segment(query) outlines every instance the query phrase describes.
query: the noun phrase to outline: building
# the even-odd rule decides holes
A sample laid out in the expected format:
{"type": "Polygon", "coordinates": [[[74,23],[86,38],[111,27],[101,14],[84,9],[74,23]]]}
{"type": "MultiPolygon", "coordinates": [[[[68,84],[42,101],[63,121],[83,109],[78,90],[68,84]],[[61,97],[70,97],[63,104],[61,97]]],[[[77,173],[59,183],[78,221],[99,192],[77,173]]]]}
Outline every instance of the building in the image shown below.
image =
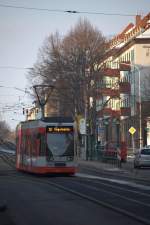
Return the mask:
{"type": "Polygon", "coordinates": [[[29,120],[33,120],[42,118],[44,115],[44,117],[61,116],[71,116],[70,109],[70,107],[68,107],[68,104],[66,96],[66,90],[67,88],[65,82],[62,80],[60,79],[56,81],[55,80],[54,87],[49,89],[47,84],[46,88],[46,90],[44,85],[37,85],[37,88],[40,87],[38,91],[37,89],[36,95],[37,93],[37,100],[33,103],[35,103],[35,106],[29,109],[26,109],[24,114],[26,114],[26,119],[29,120]],[[65,90],[65,96],[63,99],[62,96],[61,96],[64,91],[65,90]]]}
{"type": "Polygon", "coordinates": [[[128,130],[132,125],[136,130],[134,136],[134,140],[137,147],[141,144],[147,144],[146,123],[148,117],[150,117],[150,112],[146,111],[150,98],[144,98],[147,97],[144,93],[149,86],[147,82],[150,80],[150,13],[143,18],[139,15],[137,15],[135,25],[132,23],[128,24],[126,28],[119,34],[110,41],[108,49],[100,65],[100,72],[96,72],[96,84],[97,88],[96,97],[97,125],[98,140],[103,144],[110,142],[119,146],[120,142],[125,142],[130,147],[132,147],[131,135],[128,130]],[[147,80],[147,81],[143,87],[143,82],[147,80]]]}

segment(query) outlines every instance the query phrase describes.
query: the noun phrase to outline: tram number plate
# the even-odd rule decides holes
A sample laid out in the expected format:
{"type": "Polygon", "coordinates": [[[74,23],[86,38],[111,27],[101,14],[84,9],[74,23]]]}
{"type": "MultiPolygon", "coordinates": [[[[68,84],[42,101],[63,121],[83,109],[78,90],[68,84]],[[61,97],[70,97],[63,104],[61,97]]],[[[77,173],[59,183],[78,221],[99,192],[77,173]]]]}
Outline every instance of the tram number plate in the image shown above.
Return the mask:
{"type": "Polygon", "coordinates": [[[67,166],[66,165],[66,163],[59,162],[54,164],[56,165],[54,166],[61,167],[67,166]]]}

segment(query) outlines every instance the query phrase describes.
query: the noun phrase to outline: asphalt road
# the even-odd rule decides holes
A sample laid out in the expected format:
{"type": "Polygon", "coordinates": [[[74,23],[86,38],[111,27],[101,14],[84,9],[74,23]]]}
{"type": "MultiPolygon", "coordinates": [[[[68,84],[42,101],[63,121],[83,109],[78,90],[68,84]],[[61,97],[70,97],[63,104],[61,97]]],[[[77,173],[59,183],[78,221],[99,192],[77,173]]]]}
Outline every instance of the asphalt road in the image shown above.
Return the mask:
{"type": "MultiPolygon", "coordinates": [[[[67,192],[68,191],[60,190],[53,186],[40,183],[35,183],[32,181],[13,178],[8,179],[3,177],[0,181],[0,198],[6,204],[8,208],[8,212],[10,219],[14,224],[19,225],[34,225],[41,224],[46,225],[50,224],[52,225],[56,224],[65,225],[76,225],[85,224],[89,225],[93,224],[95,225],[104,224],[115,224],[119,220],[121,225],[126,224],[141,224],[121,214],[115,212],[100,205],[98,205],[93,202],[81,197],[67,192]]],[[[82,182],[78,180],[77,182],[69,181],[70,178],[62,178],[57,177],[54,182],[60,183],[64,186],[70,187],[77,191],[91,195],[90,193],[92,190],[92,196],[98,197],[96,193],[98,189],[86,183],[83,178],[82,182]]],[[[99,193],[105,202],[105,198],[108,198],[112,195],[107,196],[108,192],[105,196],[101,193],[99,193]]],[[[51,178],[52,181],[55,178],[51,178]]]]}
{"type": "Polygon", "coordinates": [[[97,174],[89,176],[87,173],[79,173],[76,177],[56,176],[46,176],[44,177],[21,173],[17,172],[5,162],[1,156],[0,159],[0,224],[3,225],[52,225],[56,224],[61,225],[97,225],[101,224],[106,225],[116,225],[116,223],[120,225],[131,225],[150,224],[150,217],[149,213],[150,207],[150,188],[147,184],[143,184],[136,182],[124,180],[112,177],[106,174],[102,176],[97,174]],[[5,206],[3,210],[1,206],[5,206]]]}

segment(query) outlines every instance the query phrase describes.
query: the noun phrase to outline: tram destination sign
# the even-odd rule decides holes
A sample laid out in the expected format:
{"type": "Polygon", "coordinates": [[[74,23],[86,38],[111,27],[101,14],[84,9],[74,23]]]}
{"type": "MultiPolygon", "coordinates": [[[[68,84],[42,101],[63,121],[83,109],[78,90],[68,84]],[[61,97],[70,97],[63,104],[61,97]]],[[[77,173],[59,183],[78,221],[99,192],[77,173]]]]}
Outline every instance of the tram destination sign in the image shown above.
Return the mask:
{"type": "Polygon", "coordinates": [[[47,133],[66,133],[73,132],[73,126],[47,126],[46,129],[47,133]]]}

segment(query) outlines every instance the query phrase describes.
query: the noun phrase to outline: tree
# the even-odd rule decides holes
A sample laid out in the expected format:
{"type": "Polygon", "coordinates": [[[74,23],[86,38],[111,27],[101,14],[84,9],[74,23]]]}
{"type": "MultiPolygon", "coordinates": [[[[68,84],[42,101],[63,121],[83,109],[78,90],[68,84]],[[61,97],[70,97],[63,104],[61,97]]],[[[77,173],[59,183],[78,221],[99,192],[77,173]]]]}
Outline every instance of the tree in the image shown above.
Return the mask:
{"type": "Polygon", "coordinates": [[[54,93],[57,97],[60,103],[59,106],[60,106],[59,111],[61,115],[67,114],[74,116],[76,110],[76,114],[84,114],[86,96],[89,95],[89,89],[91,81],[94,76],[94,65],[99,64],[101,59],[104,54],[106,46],[106,42],[100,31],[92,26],[87,20],[79,20],[75,27],[71,29],[65,37],[61,38],[58,32],[49,36],[45,41],[43,47],[39,50],[38,60],[29,74],[29,78],[32,83],[41,82],[44,84],[51,83],[54,79],[56,88],[54,93]]]}
{"type": "Polygon", "coordinates": [[[2,143],[6,140],[7,140],[8,137],[10,133],[10,129],[8,125],[7,125],[5,121],[0,121],[0,143],[2,143]]]}

